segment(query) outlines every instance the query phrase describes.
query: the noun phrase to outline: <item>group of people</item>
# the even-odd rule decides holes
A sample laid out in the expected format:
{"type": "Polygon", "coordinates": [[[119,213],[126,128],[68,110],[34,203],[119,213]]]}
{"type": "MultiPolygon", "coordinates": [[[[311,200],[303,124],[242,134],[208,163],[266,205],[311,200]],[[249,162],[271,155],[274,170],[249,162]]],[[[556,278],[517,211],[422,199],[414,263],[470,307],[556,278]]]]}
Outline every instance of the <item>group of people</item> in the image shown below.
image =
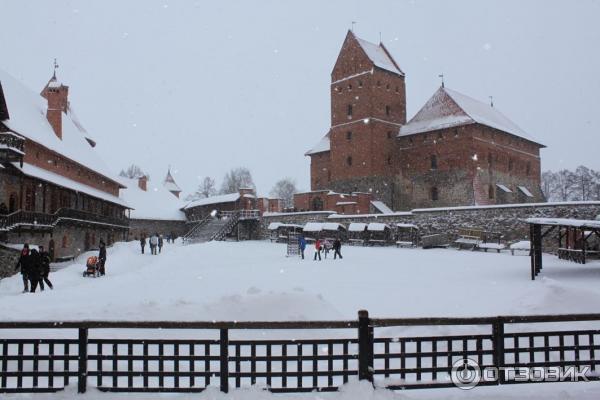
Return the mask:
{"type": "Polygon", "coordinates": [[[25,244],[20,254],[15,270],[20,268],[24,286],[23,293],[30,292],[35,292],[39,284],[41,292],[45,289],[44,284],[45,282],[50,289],[53,289],[53,285],[49,279],[50,265],[50,257],[48,252],[44,250],[44,246],[39,246],[38,249],[32,248],[30,251],[29,244],[25,244]]]}
{"type": "MultiPolygon", "coordinates": [[[[144,235],[141,236],[140,241],[141,253],[145,255],[145,248],[146,244],[149,244],[151,253],[153,255],[161,254],[163,245],[165,240],[162,234],[156,233],[152,235],[147,239],[144,235]]],[[[169,234],[166,238],[167,243],[174,242],[173,236],[169,234]]]]}
{"type": "MultiPolygon", "coordinates": [[[[317,259],[320,261],[322,260],[321,253],[324,253],[325,260],[332,249],[334,252],[334,260],[339,256],[340,260],[343,258],[341,254],[341,241],[338,237],[332,242],[328,239],[320,240],[322,239],[316,239],[314,246],[314,256],[313,260],[316,261],[317,259]]],[[[307,246],[306,240],[302,235],[299,239],[299,248],[302,260],[305,258],[305,250],[307,246]]]]}

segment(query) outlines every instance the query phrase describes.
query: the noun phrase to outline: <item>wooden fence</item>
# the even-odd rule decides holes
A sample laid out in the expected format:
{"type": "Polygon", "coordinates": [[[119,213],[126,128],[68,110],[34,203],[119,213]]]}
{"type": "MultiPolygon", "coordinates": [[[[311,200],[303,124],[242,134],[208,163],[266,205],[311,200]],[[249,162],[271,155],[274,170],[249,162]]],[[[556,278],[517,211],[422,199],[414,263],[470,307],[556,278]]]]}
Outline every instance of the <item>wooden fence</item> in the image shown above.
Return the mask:
{"type": "MultiPolygon", "coordinates": [[[[367,311],[359,311],[358,320],[340,321],[271,322],[180,322],[170,321],[148,322],[89,321],[75,322],[0,322],[0,392],[54,392],[76,382],[80,393],[86,392],[88,384],[103,391],[120,392],[197,392],[216,385],[225,393],[230,389],[258,385],[274,392],[334,391],[351,379],[369,380],[379,387],[394,389],[453,387],[450,375],[456,362],[468,358],[477,362],[480,367],[511,368],[529,367],[590,368],[589,380],[598,379],[600,359],[600,330],[588,328],[600,322],[600,314],[456,318],[370,319],[367,311]],[[390,328],[427,327],[448,332],[449,326],[463,333],[427,335],[386,335],[390,328]],[[21,338],[3,338],[3,333],[14,329],[34,331],[37,337],[61,331],[60,337],[69,332],[78,333],[71,338],[21,338]],[[269,331],[265,339],[230,339],[232,332],[246,331],[242,338],[269,331]],[[297,332],[311,330],[318,339],[294,339],[297,332]],[[111,338],[110,336],[136,336],[141,332],[160,338],[138,339],[111,338]],[[168,330],[186,330],[193,333],[194,339],[184,339],[181,334],[168,330]],[[553,324],[550,330],[539,329],[549,323],[553,324]],[[273,339],[276,334],[285,338],[273,339]]],[[[501,376],[496,380],[480,380],[479,385],[520,383],[518,379],[501,376]]]]}

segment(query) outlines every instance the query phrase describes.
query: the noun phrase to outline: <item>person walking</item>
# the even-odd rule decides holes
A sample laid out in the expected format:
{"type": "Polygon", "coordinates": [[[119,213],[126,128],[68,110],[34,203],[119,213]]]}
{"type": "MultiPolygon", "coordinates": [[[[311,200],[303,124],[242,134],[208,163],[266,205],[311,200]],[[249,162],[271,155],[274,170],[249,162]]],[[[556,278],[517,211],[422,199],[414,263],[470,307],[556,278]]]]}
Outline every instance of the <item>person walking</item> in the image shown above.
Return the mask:
{"type": "Polygon", "coordinates": [[[332,248],[332,244],[330,240],[326,239],[323,242],[324,258],[327,259],[327,256],[330,251],[332,248]]]}
{"type": "Polygon", "coordinates": [[[299,249],[300,251],[301,257],[304,261],[304,253],[306,246],[306,241],[304,237],[305,236],[300,236],[299,241],[299,249]]]}
{"type": "Polygon", "coordinates": [[[45,251],[43,246],[39,246],[39,253],[41,261],[41,278],[39,282],[41,290],[44,290],[44,281],[50,289],[53,289],[53,285],[49,279],[50,265],[50,258],[48,252],[45,251]]]}
{"type": "MultiPolygon", "coordinates": [[[[28,275],[30,283],[30,292],[33,293],[35,292],[38,285],[41,281],[41,273],[42,271],[41,258],[39,253],[35,248],[31,250],[29,257],[29,271],[28,275]]],[[[43,284],[40,284],[40,291],[44,291],[43,284]]]]}
{"type": "Polygon", "coordinates": [[[343,258],[341,254],[341,241],[338,236],[338,238],[336,238],[333,244],[334,256],[334,261],[336,258],[338,255],[341,260],[343,258]]]}
{"type": "Polygon", "coordinates": [[[162,234],[158,236],[158,250],[159,254],[161,253],[164,242],[163,236],[162,234]]]}
{"type": "Polygon", "coordinates": [[[315,243],[315,250],[314,257],[314,261],[316,261],[318,256],[318,260],[321,261],[321,251],[322,247],[320,239],[317,239],[315,243]]]}
{"type": "Polygon", "coordinates": [[[153,234],[150,239],[150,243],[151,253],[152,255],[156,255],[157,253],[156,249],[158,245],[158,239],[157,234],[153,234]]]}
{"type": "Polygon", "coordinates": [[[99,263],[99,267],[98,269],[101,276],[105,276],[105,265],[107,257],[107,254],[105,242],[101,239],[99,245],[99,253],[98,257],[99,263]]]}
{"type": "Polygon", "coordinates": [[[146,239],[144,235],[142,235],[140,239],[141,254],[144,254],[144,250],[146,245],[146,239]]]}
{"type": "Polygon", "coordinates": [[[15,271],[20,268],[24,287],[23,293],[29,292],[29,284],[28,286],[29,278],[29,272],[30,266],[29,259],[30,253],[29,248],[29,244],[25,243],[22,250],[19,258],[15,268],[15,271]]]}

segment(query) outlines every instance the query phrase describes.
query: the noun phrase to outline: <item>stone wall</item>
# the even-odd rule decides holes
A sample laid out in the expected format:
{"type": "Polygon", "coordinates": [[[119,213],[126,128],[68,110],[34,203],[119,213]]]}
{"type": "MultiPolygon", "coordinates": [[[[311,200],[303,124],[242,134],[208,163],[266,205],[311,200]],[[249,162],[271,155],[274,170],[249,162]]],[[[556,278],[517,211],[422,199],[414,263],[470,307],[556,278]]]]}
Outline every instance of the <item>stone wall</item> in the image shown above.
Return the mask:
{"type": "Polygon", "coordinates": [[[266,228],[272,222],[294,223],[302,225],[309,221],[334,222],[339,222],[347,225],[352,222],[358,222],[411,223],[417,225],[422,235],[445,233],[456,235],[459,228],[464,227],[480,228],[502,234],[505,241],[524,239],[528,238],[529,228],[523,219],[533,217],[593,219],[600,214],[600,201],[590,202],[548,203],[510,205],[498,206],[416,209],[409,212],[389,214],[378,214],[346,216],[336,215],[329,212],[317,213],[290,213],[268,214],[262,218],[262,230],[263,238],[269,237],[266,228]]]}
{"type": "Polygon", "coordinates": [[[129,240],[138,240],[142,234],[147,237],[155,233],[161,234],[166,237],[168,235],[173,234],[177,237],[180,237],[187,233],[189,227],[186,221],[172,220],[158,220],[136,219],[130,219],[129,240]]]}
{"type": "Polygon", "coordinates": [[[14,268],[17,263],[19,256],[19,251],[14,249],[7,248],[0,245],[0,279],[11,276],[16,272],[14,268]]]}

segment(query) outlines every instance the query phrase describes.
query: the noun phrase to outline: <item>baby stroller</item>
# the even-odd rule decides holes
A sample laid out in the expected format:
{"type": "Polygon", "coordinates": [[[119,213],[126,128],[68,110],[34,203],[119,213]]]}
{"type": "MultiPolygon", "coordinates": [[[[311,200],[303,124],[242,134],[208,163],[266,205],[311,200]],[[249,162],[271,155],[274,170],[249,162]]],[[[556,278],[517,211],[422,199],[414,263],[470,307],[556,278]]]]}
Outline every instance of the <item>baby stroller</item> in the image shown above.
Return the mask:
{"type": "Polygon", "coordinates": [[[100,276],[100,273],[99,268],[100,264],[99,260],[97,256],[89,256],[86,262],[86,269],[83,273],[83,277],[90,277],[88,276],[96,277],[100,276]]]}

